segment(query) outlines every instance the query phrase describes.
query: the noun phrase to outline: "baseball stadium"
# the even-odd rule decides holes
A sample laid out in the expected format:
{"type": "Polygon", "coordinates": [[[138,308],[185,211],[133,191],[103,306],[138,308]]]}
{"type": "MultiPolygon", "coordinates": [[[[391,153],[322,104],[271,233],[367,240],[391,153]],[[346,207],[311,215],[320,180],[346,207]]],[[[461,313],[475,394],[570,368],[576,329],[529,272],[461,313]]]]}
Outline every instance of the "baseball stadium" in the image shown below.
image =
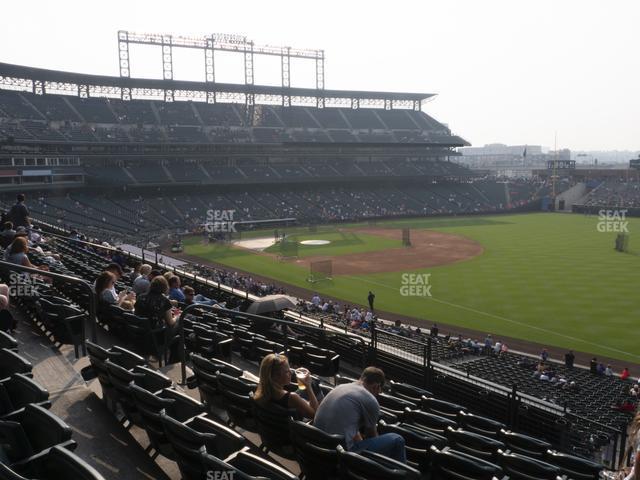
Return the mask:
{"type": "Polygon", "coordinates": [[[262,45],[239,35],[181,36],[120,30],[117,41],[119,77],[0,63],[0,205],[2,209],[0,280],[0,479],[316,479],[595,479],[618,472],[629,462],[630,425],[638,404],[640,287],[640,180],[637,164],[623,170],[583,169],[557,152],[541,156],[541,165],[517,176],[465,167],[461,151],[471,143],[426,112],[434,93],[326,89],[324,51],[262,45]],[[377,411],[368,432],[356,430],[354,440],[329,430],[337,417],[327,412],[346,384],[366,387],[377,411]],[[134,78],[130,48],[137,44],[162,52],[162,79],[134,78]],[[175,80],[172,56],[177,49],[192,49],[204,58],[205,81],[175,80]],[[281,68],[281,86],[254,84],[254,57],[276,58],[281,68]],[[242,56],[245,83],[219,83],[219,52],[242,56]],[[285,401],[264,401],[264,369],[286,364],[282,389],[285,401]],[[293,62],[309,62],[315,70],[315,88],[291,87],[293,62]],[[392,452],[381,439],[401,445],[392,452]]]}

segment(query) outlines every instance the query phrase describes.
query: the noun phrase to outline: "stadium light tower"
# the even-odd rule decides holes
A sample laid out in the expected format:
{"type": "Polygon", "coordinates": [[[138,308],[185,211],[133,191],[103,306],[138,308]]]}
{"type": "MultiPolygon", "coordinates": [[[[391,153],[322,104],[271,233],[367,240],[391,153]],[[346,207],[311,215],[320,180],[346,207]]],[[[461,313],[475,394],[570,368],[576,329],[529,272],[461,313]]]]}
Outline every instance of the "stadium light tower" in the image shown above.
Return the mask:
{"type": "MultiPolygon", "coordinates": [[[[174,76],[173,67],[173,48],[186,48],[202,50],[204,55],[205,83],[216,84],[215,65],[215,51],[224,51],[243,55],[244,65],[244,80],[246,86],[254,85],[254,55],[280,56],[281,70],[281,82],[283,89],[291,88],[291,57],[315,61],[316,90],[324,91],[325,85],[324,51],[320,50],[279,47],[267,45],[257,45],[246,37],[232,34],[212,34],[208,36],[194,37],[152,33],[139,33],[121,30],[118,33],[118,56],[120,77],[131,78],[131,68],[130,44],[158,46],[162,49],[163,80],[173,80],[174,76]]],[[[283,95],[283,105],[289,106],[291,101],[291,95],[283,95]]],[[[210,92],[207,96],[208,103],[215,103],[215,92],[210,92]]],[[[173,101],[173,93],[170,89],[165,94],[165,101],[173,101]]],[[[122,96],[123,100],[130,100],[130,91],[123,90],[122,96]]],[[[253,94],[247,94],[247,105],[253,105],[253,94]]]]}

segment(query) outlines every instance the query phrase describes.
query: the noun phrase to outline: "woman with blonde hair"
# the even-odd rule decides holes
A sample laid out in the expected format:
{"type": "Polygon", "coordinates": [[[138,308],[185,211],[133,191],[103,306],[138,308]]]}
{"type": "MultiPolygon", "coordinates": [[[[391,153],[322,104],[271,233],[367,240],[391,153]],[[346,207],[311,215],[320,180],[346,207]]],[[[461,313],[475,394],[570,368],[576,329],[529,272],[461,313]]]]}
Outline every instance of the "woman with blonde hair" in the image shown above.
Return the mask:
{"type": "Polygon", "coordinates": [[[269,354],[264,357],[260,365],[259,378],[259,384],[254,396],[254,400],[262,405],[273,403],[287,409],[295,409],[300,416],[306,418],[313,419],[318,406],[318,401],[311,384],[311,378],[308,374],[300,380],[305,387],[309,400],[308,402],[296,393],[287,391],[283,388],[291,383],[291,370],[287,359],[284,355],[276,354],[269,354]]]}

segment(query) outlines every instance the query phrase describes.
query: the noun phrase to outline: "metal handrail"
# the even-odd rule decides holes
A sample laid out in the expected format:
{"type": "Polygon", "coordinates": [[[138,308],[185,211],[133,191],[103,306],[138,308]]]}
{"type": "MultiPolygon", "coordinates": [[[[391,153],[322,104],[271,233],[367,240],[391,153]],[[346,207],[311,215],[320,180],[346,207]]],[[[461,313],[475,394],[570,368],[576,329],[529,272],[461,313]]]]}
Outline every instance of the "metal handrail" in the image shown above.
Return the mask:
{"type": "MultiPolygon", "coordinates": [[[[93,342],[97,341],[96,301],[96,295],[93,287],[90,283],[83,279],[67,275],[49,271],[44,271],[39,269],[16,264],[4,261],[0,261],[0,268],[5,268],[8,270],[36,274],[44,277],[48,277],[79,285],[86,290],[89,296],[88,315],[92,327],[91,336],[93,342]]],[[[84,341],[86,336],[84,331],[85,326],[83,321],[83,327],[82,345],[84,351],[84,341]]]]}

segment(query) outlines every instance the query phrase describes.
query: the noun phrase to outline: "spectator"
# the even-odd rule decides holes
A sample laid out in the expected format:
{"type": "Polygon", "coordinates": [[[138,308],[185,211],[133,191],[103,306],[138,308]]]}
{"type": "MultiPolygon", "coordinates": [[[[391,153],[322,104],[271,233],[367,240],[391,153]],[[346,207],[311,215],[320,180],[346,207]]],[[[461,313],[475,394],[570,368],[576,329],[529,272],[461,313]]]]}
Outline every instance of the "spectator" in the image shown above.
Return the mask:
{"type": "Polygon", "coordinates": [[[185,299],[184,293],[181,287],[181,282],[180,277],[174,275],[168,279],[169,291],[169,299],[174,300],[181,303],[184,303],[185,299]]]}
{"type": "Polygon", "coordinates": [[[485,338],[484,345],[484,353],[488,355],[489,354],[491,353],[493,345],[493,342],[491,334],[487,334],[487,337],[485,338]]]}
{"type": "Polygon", "coordinates": [[[154,325],[164,324],[167,328],[167,332],[166,337],[171,347],[171,362],[177,361],[177,349],[179,342],[177,342],[179,332],[178,315],[174,315],[171,304],[166,295],[169,289],[168,283],[164,277],[160,275],[154,278],[151,282],[148,293],[144,294],[137,298],[135,305],[135,314],[151,319],[154,325]]]}
{"type": "Polygon", "coordinates": [[[149,276],[152,270],[151,266],[147,264],[143,264],[140,268],[140,275],[134,280],[133,285],[133,290],[136,295],[140,295],[148,292],[150,284],[149,276]]]}
{"type": "Polygon", "coordinates": [[[258,387],[255,393],[254,399],[258,404],[265,405],[272,403],[280,406],[286,409],[295,409],[299,416],[303,418],[313,419],[318,408],[318,400],[312,387],[311,376],[307,373],[306,377],[299,379],[305,386],[305,393],[308,397],[308,401],[303,398],[297,393],[285,390],[285,387],[291,384],[291,369],[287,359],[284,355],[272,354],[265,355],[260,366],[258,387]]]}
{"type": "Polygon", "coordinates": [[[597,368],[598,364],[597,359],[596,357],[593,357],[590,362],[590,372],[593,374],[597,374],[597,368]]]}
{"type": "MultiPolygon", "coordinates": [[[[211,306],[219,303],[216,300],[210,299],[200,294],[195,295],[195,291],[191,286],[186,286],[182,289],[185,296],[184,304],[189,305],[194,304],[207,305],[211,306]]],[[[225,305],[223,302],[220,306],[224,307],[225,305]]]]}
{"type": "Polygon", "coordinates": [[[17,202],[11,208],[8,214],[9,221],[12,221],[14,227],[26,227],[30,226],[29,217],[30,213],[28,209],[24,204],[25,200],[24,194],[17,194],[17,202]]]}
{"type": "Polygon", "coordinates": [[[135,281],[140,275],[140,271],[142,264],[141,262],[135,262],[132,270],[129,274],[128,276],[131,283],[135,282],[135,281]]]}
{"type": "Polygon", "coordinates": [[[575,356],[573,352],[574,351],[569,351],[569,352],[565,354],[565,366],[571,370],[574,366],[575,356]]]}
{"type": "Polygon", "coordinates": [[[127,265],[127,260],[126,256],[123,251],[122,248],[118,247],[113,255],[112,254],[111,260],[112,262],[117,264],[123,268],[127,265]]]}
{"type": "Polygon", "coordinates": [[[607,365],[606,370],[605,368],[604,375],[607,376],[612,376],[613,374],[611,367],[611,365],[607,365]]]}
{"type": "Polygon", "coordinates": [[[116,281],[120,280],[123,276],[124,273],[122,268],[119,264],[115,263],[109,263],[105,269],[105,271],[111,272],[115,277],[116,281]]]}
{"type": "Polygon", "coordinates": [[[500,354],[498,355],[502,356],[506,355],[508,351],[508,347],[506,343],[503,343],[501,349],[500,354]]]}
{"type": "Polygon", "coordinates": [[[502,342],[499,340],[497,340],[493,347],[493,351],[496,356],[498,356],[500,353],[502,349],[502,342]]]}
{"type": "Polygon", "coordinates": [[[540,359],[544,362],[546,362],[548,360],[549,356],[549,354],[546,348],[543,348],[542,352],[541,350],[540,359]]]}
{"type": "Polygon", "coordinates": [[[406,462],[405,442],[401,436],[395,433],[390,433],[378,435],[377,424],[380,413],[380,409],[376,396],[380,394],[384,385],[385,377],[383,371],[374,367],[368,367],[363,372],[359,380],[355,382],[337,386],[325,397],[316,412],[314,423],[316,427],[328,433],[344,435],[347,450],[355,452],[366,450],[382,454],[399,461],[406,462]],[[364,431],[364,437],[360,431],[361,427],[364,431]]]}
{"type": "Polygon", "coordinates": [[[17,326],[17,322],[9,310],[9,286],[5,284],[0,284],[0,331],[3,331],[13,333],[17,326]]]}
{"type": "Polygon", "coordinates": [[[136,295],[132,292],[123,290],[120,294],[116,293],[115,286],[115,278],[114,274],[108,271],[104,271],[97,277],[95,284],[95,291],[99,302],[104,304],[122,306],[123,302],[127,301],[133,304],[136,295]]]}
{"type": "Polygon", "coordinates": [[[598,363],[596,373],[599,375],[604,375],[606,369],[603,363],[598,363]]]}
{"type": "Polygon", "coordinates": [[[27,255],[29,250],[26,237],[21,236],[20,237],[16,237],[9,247],[5,251],[4,258],[7,262],[32,268],[36,268],[30,261],[27,255]]]}
{"type": "Polygon", "coordinates": [[[13,222],[8,221],[3,224],[2,232],[0,232],[0,245],[2,248],[6,248],[13,242],[16,232],[13,228],[13,222]]]}
{"type": "Polygon", "coordinates": [[[625,380],[629,378],[630,374],[628,367],[624,367],[624,368],[620,375],[621,380],[625,380]]]}
{"type": "Polygon", "coordinates": [[[438,327],[436,323],[434,323],[430,330],[430,335],[437,338],[438,336],[439,331],[438,327]]]}

